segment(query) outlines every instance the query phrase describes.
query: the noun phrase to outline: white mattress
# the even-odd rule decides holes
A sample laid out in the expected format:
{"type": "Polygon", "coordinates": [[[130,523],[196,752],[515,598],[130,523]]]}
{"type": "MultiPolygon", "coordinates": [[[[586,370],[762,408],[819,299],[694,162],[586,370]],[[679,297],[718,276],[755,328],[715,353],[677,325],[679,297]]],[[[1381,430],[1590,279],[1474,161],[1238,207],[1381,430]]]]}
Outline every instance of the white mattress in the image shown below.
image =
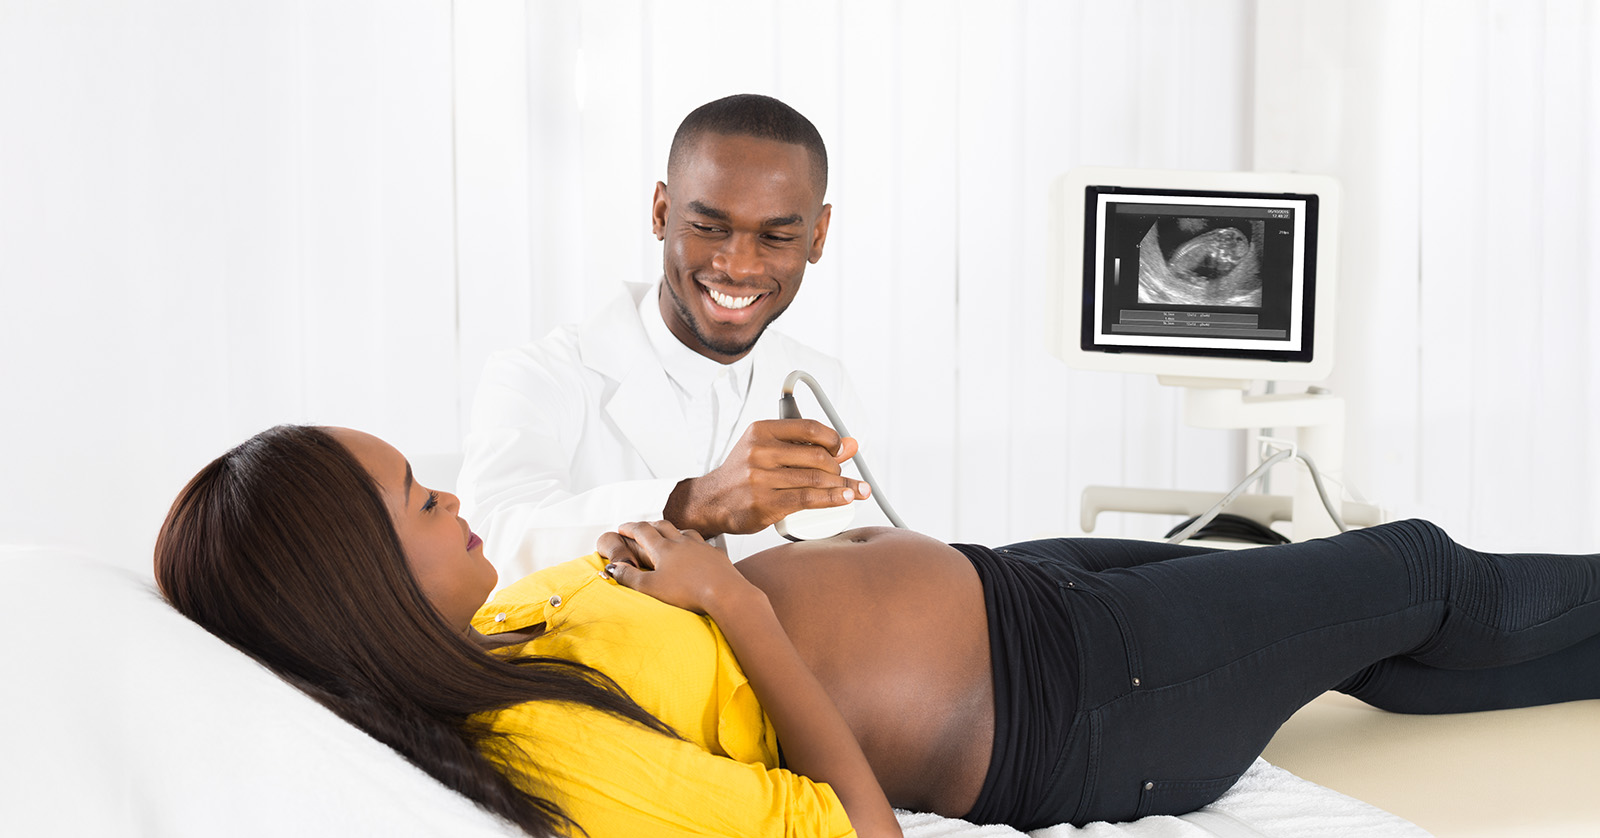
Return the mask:
{"type": "MultiPolygon", "coordinates": [[[[166,606],[145,579],[98,561],[50,548],[0,546],[0,632],[4,645],[0,700],[0,833],[11,835],[177,836],[502,836],[517,834],[166,606]]],[[[1237,836],[1418,836],[1427,834],[1399,818],[1260,762],[1214,806],[1181,818],[1156,817],[1121,825],[1058,826],[1031,833],[1042,838],[1237,836]]],[[[1021,834],[1006,827],[982,827],[926,814],[901,813],[908,838],[973,838],[1021,834]]]]}

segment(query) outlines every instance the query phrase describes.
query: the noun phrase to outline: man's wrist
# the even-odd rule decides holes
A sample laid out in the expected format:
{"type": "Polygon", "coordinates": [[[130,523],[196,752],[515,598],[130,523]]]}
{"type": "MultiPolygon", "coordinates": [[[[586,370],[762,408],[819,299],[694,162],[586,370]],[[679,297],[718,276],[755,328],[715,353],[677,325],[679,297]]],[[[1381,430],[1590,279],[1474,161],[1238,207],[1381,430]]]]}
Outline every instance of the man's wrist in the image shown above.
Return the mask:
{"type": "Polygon", "coordinates": [[[721,530],[716,529],[694,513],[695,504],[694,499],[697,478],[686,478],[678,483],[670,493],[663,511],[663,517],[681,529],[693,529],[703,537],[710,538],[722,534],[721,530]]]}

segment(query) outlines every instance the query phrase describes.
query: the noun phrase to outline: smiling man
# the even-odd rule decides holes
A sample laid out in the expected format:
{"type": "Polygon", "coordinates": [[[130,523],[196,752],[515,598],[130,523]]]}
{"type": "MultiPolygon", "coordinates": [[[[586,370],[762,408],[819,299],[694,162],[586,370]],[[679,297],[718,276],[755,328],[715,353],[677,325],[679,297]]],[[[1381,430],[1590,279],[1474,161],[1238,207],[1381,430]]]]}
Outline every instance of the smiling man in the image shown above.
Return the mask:
{"type": "Polygon", "coordinates": [[[561,328],[536,343],[490,357],[476,398],[460,484],[464,513],[485,537],[486,551],[506,584],[531,571],[589,552],[598,536],[623,521],[663,519],[721,540],[735,559],[778,541],[770,532],[750,537],[797,510],[844,506],[871,493],[840,465],[857,447],[814,419],[774,420],[783,379],[794,368],[812,373],[846,417],[860,415],[839,362],[768,328],[798,294],[806,266],[821,259],[832,208],[824,202],[828,171],[825,145],[810,120],[775,98],[745,94],[709,102],[687,116],[673,138],[665,180],[655,186],[651,217],[654,235],[663,243],[663,272],[654,284],[625,283],[624,292],[585,323],[561,328]]]}

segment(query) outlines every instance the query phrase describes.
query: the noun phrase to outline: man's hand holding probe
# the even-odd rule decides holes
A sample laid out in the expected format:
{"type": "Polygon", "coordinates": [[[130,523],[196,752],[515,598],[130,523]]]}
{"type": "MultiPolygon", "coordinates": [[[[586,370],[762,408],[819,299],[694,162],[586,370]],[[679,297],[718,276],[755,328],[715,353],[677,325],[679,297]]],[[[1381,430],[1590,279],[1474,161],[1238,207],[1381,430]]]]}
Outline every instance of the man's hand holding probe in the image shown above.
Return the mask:
{"type": "Polygon", "coordinates": [[[694,530],[707,538],[726,533],[745,534],[757,532],[799,510],[843,506],[870,495],[870,486],[842,474],[841,464],[855,455],[859,446],[852,437],[841,437],[829,426],[810,419],[781,419],[752,422],[722,465],[703,476],[680,481],[669,497],[663,515],[682,529],[694,530]]]}

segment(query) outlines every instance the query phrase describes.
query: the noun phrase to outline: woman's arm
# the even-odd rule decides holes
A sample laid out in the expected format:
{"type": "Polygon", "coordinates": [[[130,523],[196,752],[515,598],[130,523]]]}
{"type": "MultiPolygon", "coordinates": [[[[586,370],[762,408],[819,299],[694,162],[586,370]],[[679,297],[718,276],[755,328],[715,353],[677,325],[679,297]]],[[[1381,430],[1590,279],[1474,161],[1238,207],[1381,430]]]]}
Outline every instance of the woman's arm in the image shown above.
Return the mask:
{"type": "Polygon", "coordinates": [[[899,824],[856,739],[830,699],[790,642],[764,593],[737,572],[728,558],[692,531],[682,531],[664,522],[626,524],[600,541],[600,552],[611,560],[637,555],[637,565],[623,560],[614,561],[610,569],[617,582],[663,601],[711,617],[727,638],[761,704],[778,731],[788,766],[799,774],[829,785],[839,798],[859,835],[865,838],[902,835],[899,824]]]}

